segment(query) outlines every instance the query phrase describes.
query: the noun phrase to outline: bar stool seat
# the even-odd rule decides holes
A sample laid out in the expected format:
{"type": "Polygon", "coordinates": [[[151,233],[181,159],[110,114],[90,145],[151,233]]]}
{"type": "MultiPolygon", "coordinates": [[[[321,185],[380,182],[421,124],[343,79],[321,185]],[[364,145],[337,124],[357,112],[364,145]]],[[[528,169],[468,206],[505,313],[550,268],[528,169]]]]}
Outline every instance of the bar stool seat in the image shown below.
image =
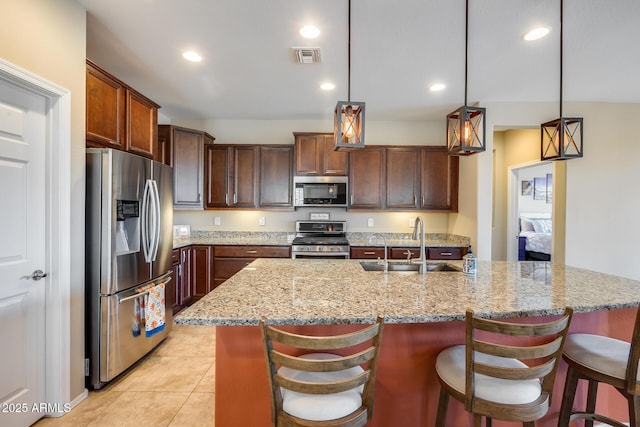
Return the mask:
{"type": "Polygon", "coordinates": [[[559,427],[568,427],[570,420],[585,419],[585,427],[592,427],[594,421],[603,422],[611,426],[624,427],[628,425],[632,427],[640,427],[640,373],[638,367],[640,356],[640,310],[637,311],[633,335],[631,342],[627,342],[609,337],[592,334],[571,334],[567,337],[563,353],[563,359],[568,363],[568,370],[558,424],[559,427]],[[612,386],[628,400],[630,425],[595,412],[598,383],[604,383],[612,386]],[[578,379],[588,380],[588,389],[586,407],[584,411],[574,409],[573,405],[578,379]]]}
{"type": "Polygon", "coordinates": [[[453,397],[464,404],[467,411],[473,414],[475,427],[480,427],[484,416],[486,426],[490,427],[493,419],[507,421],[520,422],[527,427],[533,427],[535,422],[548,412],[555,377],[573,312],[569,306],[557,320],[528,323],[486,319],[475,316],[472,311],[466,310],[465,345],[452,346],[440,352],[436,360],[436,373],[441,386],[435,426],[445,427],[449,398],[453,397]]]}

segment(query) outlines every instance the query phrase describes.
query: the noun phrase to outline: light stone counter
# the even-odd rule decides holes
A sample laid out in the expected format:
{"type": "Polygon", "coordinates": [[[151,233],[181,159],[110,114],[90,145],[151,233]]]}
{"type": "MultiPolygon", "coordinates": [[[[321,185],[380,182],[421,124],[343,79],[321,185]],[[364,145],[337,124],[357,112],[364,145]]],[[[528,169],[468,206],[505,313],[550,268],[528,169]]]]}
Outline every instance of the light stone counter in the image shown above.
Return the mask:
{"type": "MultiPolygon", "coordinates": [[[[201,324],[227,326],[257,325],[261,317],[266,317],[274,324],[306,325],[343,323],[348,324],[371,323],[378,314],[384,315],[386,323],[423,323],[462,320],[466,309],[470,308],[480,315],[497,318],[559,314],[565,306],[572,306],[576,313],[634,307],[640,303],[640,282],[619,277],[547,262],[479,262],[477,278],[469,278],[458,272],[430,272],[423,276],[416,272],[391,272],[386,275],[382,272],[364,271],[357,260],[258,259],[190,307],[184,310],[175,317],[176,324],[201,324]]],[[[446,263],[460,265],[459,260],[446,263]]]]}

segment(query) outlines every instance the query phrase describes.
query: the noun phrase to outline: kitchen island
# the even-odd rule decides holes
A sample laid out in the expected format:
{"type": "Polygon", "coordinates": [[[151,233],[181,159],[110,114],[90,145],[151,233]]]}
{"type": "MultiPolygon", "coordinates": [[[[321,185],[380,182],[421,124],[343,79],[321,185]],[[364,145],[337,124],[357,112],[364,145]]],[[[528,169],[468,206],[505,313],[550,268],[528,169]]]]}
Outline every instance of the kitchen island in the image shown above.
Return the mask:
{"type": "MultiPolygon", "coordinates": [[[[260,317],[301,332],[317,330],[321,333],[351,330],[357,324],[372,323],[378,314],[384,315],[386,322],[377,381],[373,426],[430,426],[434,424],[439,388],[435,371],[435,358],[443,348],[464,342],[464,312],[468,307],[484,317],[509,318],[558,315],[568,305],[575,310],[571,331],[600,333],[628,340],[636,305],[640,304],[640,282],[618,277],[546,262],[479,262],[477,278],[468,278],[457,272],[430,272],[423,276],[415,272],[366,272],[356,260],[322,260],[258,259],[199,301],[176,316],[175,323],[217,325],[216,368],[216,426],[270,426],[270,407],[265,364],[258,324],[260,317]]],[[[553,403],[549,413],[537,426],[555,426],[566,368],[562,366],[557,378],[553,403]]],[[[459,403],[451,401],[447,425],[456,426],[470,425],[470,420],[459,403]]],[[[602,399],[610,414],[625,418],[625,403],[612,394],[602,393],[602,399]]]]}

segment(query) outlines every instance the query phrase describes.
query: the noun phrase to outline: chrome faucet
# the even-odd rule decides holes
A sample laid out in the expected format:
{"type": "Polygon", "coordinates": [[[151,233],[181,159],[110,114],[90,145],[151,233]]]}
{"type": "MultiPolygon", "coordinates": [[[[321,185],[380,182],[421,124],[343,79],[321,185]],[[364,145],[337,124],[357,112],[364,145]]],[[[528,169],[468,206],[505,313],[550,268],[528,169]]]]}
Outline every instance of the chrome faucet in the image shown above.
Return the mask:
{"type": "Polygon", "coordinates": [[[384,245],[384,274],[388,274],[388,264],[387,251],[388,253],[387,246],[387,240],[385,236],[379,233],[376,233],[371,235],[369,239],[369,243],[371,243],[372,242],[374,238],[380,237],[383,239],[384,245]]]}
{"type": "Polygon", "coordinates": [[[413,234],[412,239],[417,240],[415,239],[420,239],[420,255],[418,260],[412,260],[413,263],[418,263],[420,266],[420,273],[424,275],[427,271],[425,245],[425,236],[424,223],[422,217],[417,216],[415,220],[413,234]],[[420,230],[417,228],[420,227],[420,230]]]}

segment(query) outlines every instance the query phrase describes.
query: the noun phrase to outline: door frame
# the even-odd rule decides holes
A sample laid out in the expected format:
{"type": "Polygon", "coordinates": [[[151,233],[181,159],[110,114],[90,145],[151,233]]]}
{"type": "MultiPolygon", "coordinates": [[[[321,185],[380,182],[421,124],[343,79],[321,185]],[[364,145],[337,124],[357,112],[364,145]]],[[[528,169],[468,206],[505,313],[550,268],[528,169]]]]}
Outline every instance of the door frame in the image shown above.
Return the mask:
{"type": "MultiPolygon", "coordinates": [[[[518,184],[520,170],[545,164],[545,162],[538,160],[531,161],[509,166],[507,169],[508,173],[507,204],[507,261],[518,261],[518,237],[519,232],[518,215],[518,197],[520,189],[518,184]]],[[[552,229],[552,241],[555,231],[555,226],[552,229]]],[[[553,219],[553,215],[550,217],[553,219]]]]}
{"type": "MultiPolygon", "coordinates": [[[[45,398],[47,403],[56,404],[60,411],[46,414],[52,416],[62,416],[64,405],[71,401],[70,390],[71,368],[70,364],[71,336],[70,320],[71,288],[71,238],[70,216],[71,164],[71,95],[70,91],[0,58],[0,79],[47,98],[46,118],[47,122],[45,165],[46,169],[45,175],[47,184],[45,203],[46,237],[45,235],[46,266],[48,275],[45,293],[45,337],[54,339],[45,339],[45,398]]],[[[86,388],[84,394],[77,399],[75,403],[83,399],[87,393],[86,388]]]]}

